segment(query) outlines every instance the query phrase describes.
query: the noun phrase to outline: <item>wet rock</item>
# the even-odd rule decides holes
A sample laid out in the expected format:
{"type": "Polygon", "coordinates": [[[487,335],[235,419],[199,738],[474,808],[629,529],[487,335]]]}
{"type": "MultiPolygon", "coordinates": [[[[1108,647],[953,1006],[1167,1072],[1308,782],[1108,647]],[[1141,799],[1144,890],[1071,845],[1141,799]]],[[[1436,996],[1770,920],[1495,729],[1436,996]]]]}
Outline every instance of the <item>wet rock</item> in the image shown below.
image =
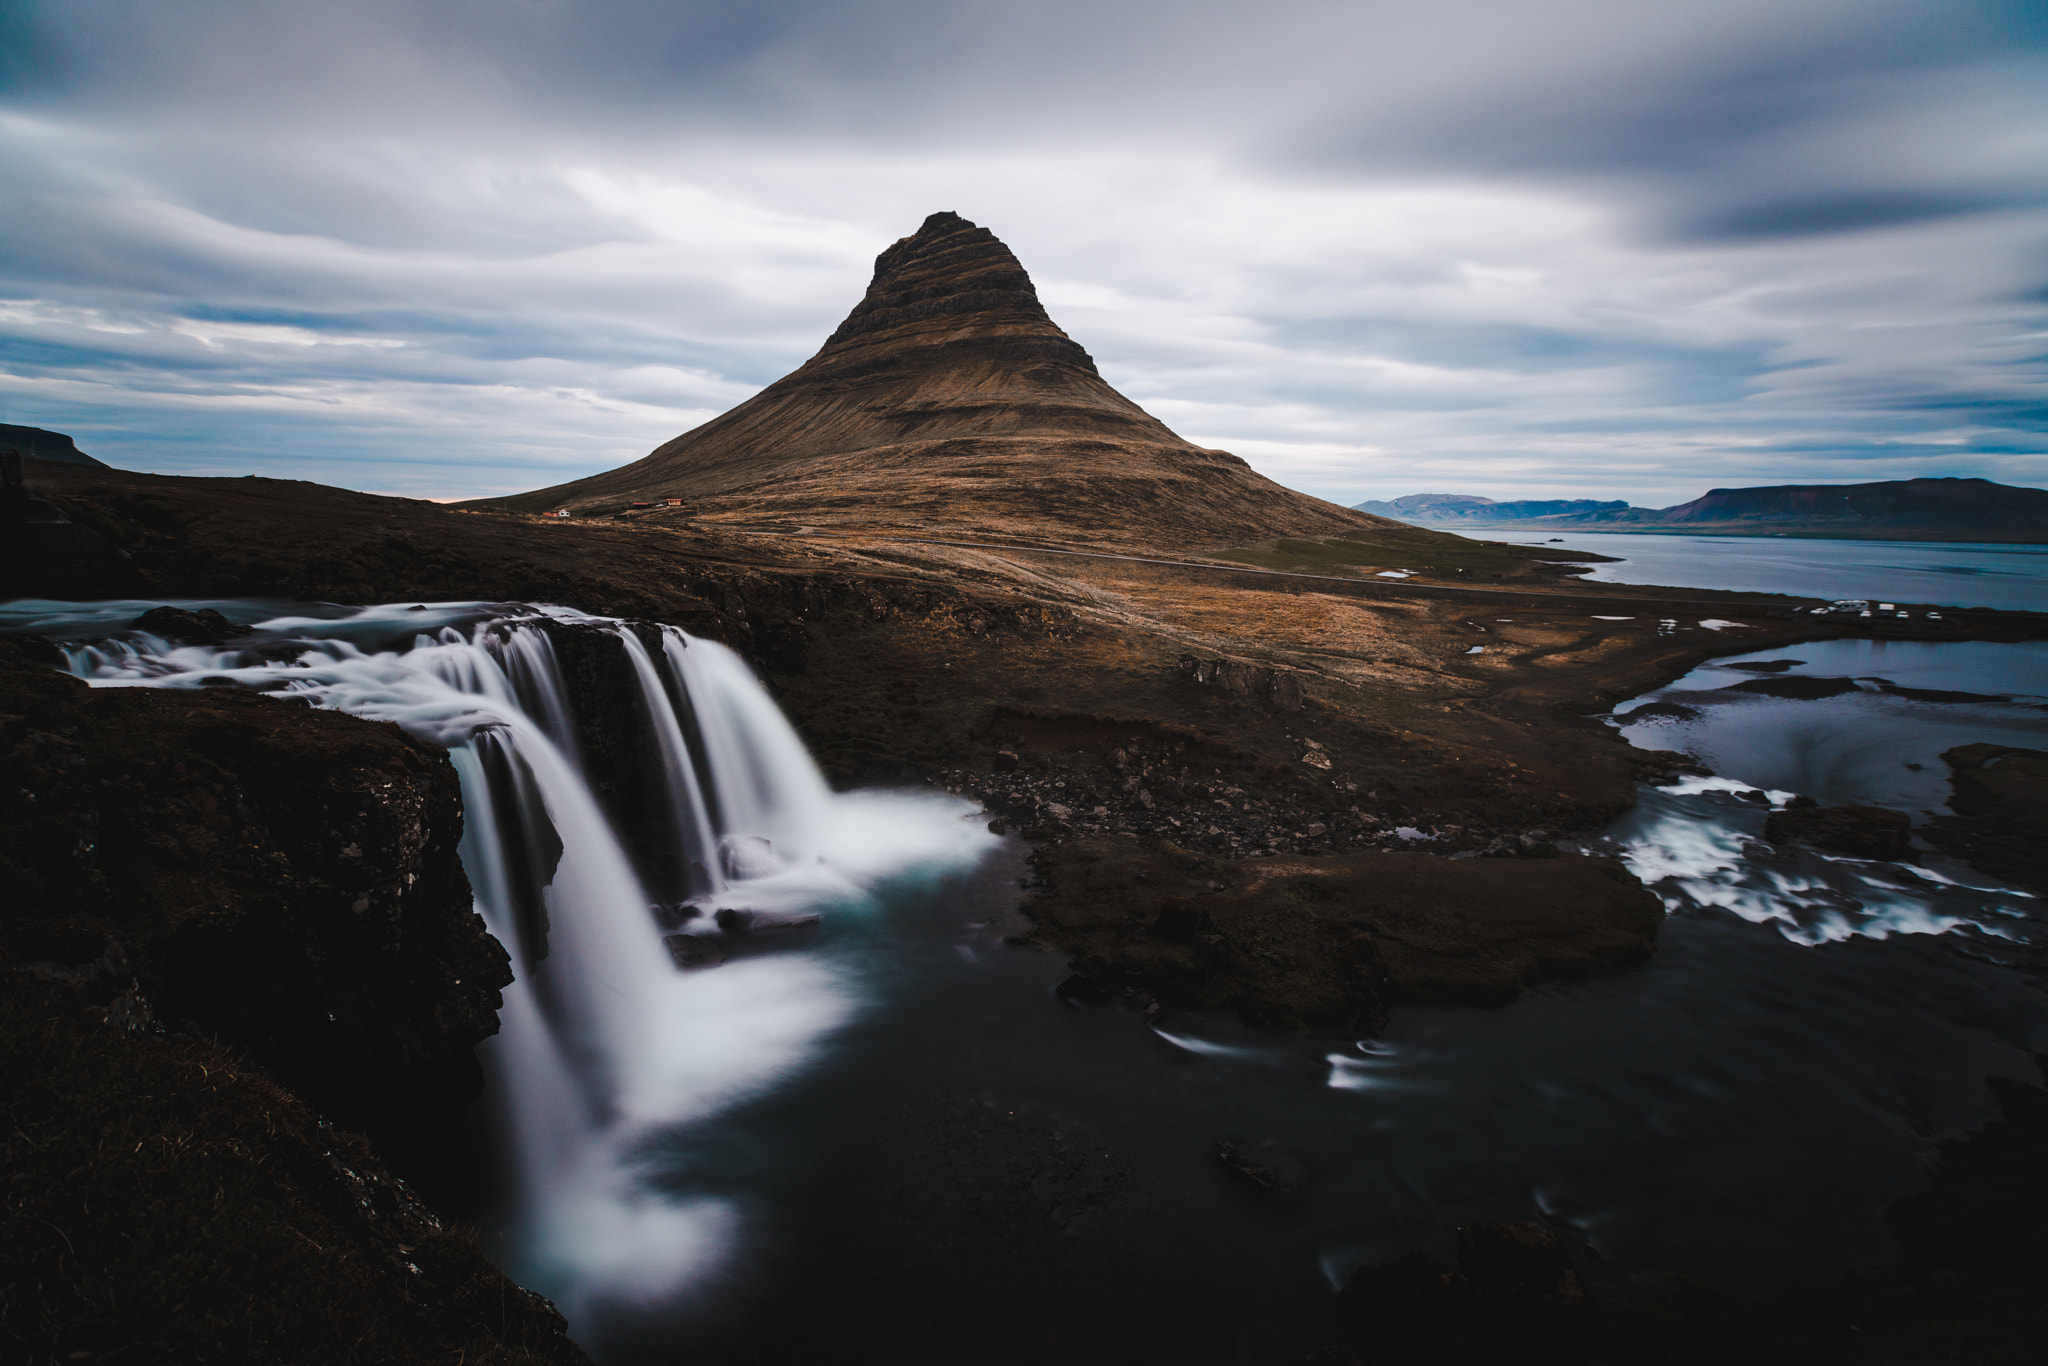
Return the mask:
{"type": "Polygon", "coordinates": [[[663,942],[676,966],[684,971],[718,967],[726,961],[726,954],[718,944],[708,937],[690,934],[673,934],[664,937],[663,942]]]}
{"type": "Polygon", "coordinates": [[[1174,1008],[1235,1009],[1250,1023],[1290,1027],[1377,1029],[1388,1004],[1488,1004],[1512,999],[1530,985],[1626,967],[1650,956],[1663,915],[1661,903],[1613,860],[1553,854],[1539,862],[1378,853],[1311,859],[1280,856],[1234,861],[1215,860],[1162,842],[1086,837],[1049,846],[1033,857],[1043,881],[1025,908],[1042,938],[1099,965],[1118,992],[1141,993],[1174,1008]]]}
{"type": "Polygon", "coordinates": [[[729,934],[770,934],[811,929],[821,924],[818,914],[787,914],[744,909],[726,908],[716,912],[713,919],[720,930],[729,934]]]}
{"type": "Polygon", "coordinates": [[[1298,1155],[1281,1145],[1267,1141],[1224,1141],[1216,1143],[1214,1151],[1220,1163],[1238,1177],[1259,1188],[1277,1194],[1290,1193],[1301,1185],[1307,1169],[1298,1155]]]}
{"type": "Polygon", "coordinates": [[[1764,838],[1775,843],[1802,843],[1831,852],[1872,860],[1906,860],[1912,857],[1910,819],[1903,813],[1873,806],[1810,807],[1791,807],[1774,813],[1765,821],[1764,838]]]}
{"type": "Polygon", "coordinates": [[[219,646],[230,640],[251,634],[253,627],[234,623],[217,610],[209,608],[193,611],[166,605],[151,609],[131,623],[130,629],[146,632],[177,644],[219,646]]]}
{"type": "Polygon", "coordinates": [[[1925,836],[1940,849],[1968,860],[1972,867],[2048,896],[2048,752],[1984,743],[1954,747],[1941,755],[1951,770],[1950,814],[1938,816],[1925,827],[1925,836]]]}
{"type": "Polygon", "coordinates": [[[1746,679],[1719,690],[1761,694],[1773,697],[1800,700],[1819,700],[1859,691],[1854,680],[1847,678],[1818,678],[1802,676],[1783,676],[1746,679]]]}
{"type": "Polygon", "coordinates": [[[1735,663],[1724,666],[1730,669],[1757,674],[1780,674],[1792,668],[1804,665],[1805,661],[1793,659],[1779,659],[1775,660],[1735,663]]]}
{"type": "Polygon", "coordinates": [[[1055,989],[1056,994],[1063,999],[1075,1004],[1092,1007],[1108,1004],[1115,996],[1113,988],[1099,977],[1084,971],[1074,973],[1061,981],[1055,989]]]}
{"type": "Polygon", "coordinates": [[[1444,1330],[1456,1315],[1463,1280],[1454,1269],[1426,1251],[1411,1249],[1395,1260],[1360,1267],[1347,1281],[1342,1296],[1345,1306],[1371,1333],[1403,1343],[1444,1330]]]}
{"type": "Polygon", "coordinates": [[[1479,1223],[1458,1229],[1458,1267],[1473,1295],[1502,1327],[1535,1326],[1556,1322],[1576,1314],[1584,1307],[1586,1295],[1568,1260],[1565,1247],[1554,1231],[1533,1221],[1479,1223]]]}

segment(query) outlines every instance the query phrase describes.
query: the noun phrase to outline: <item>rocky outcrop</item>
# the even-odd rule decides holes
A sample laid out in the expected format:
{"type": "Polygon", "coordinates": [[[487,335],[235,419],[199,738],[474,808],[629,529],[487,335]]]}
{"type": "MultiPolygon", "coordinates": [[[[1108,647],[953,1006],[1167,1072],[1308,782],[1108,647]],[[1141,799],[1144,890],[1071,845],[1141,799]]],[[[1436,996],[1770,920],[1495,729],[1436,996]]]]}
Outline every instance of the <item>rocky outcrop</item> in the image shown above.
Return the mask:
{"type": "Polygon", "coordinates": [[[1227,659],[1205,659],[1185,654],[1177,661],[1179,675],[1197,686],[1214,688],[1225,696],[1258,700],[1283,710],[1300,711],[1304,703],[1300,678],[1294,673],[1227,659]]]}
{"type": "Polygon", "coordinates": [[[28,426],[0,423],[0,453],[12,448],[25,458],[104,469],[105,463],[79,450],[71,435],[28,426]]]}
{"type": "Polygon", "coordinates": [[[1795,806],[1772,813],[1765,822],[1764,837],[1774,843],[1803,843],[1827,851],[1870,860],[1908,860],[1912,853],[1910,819],[1903,813],[1879,807],[1854,805],[1837,807],[1795,806]]]}
{"type": "Polygon", "coordinates": [[[1659,900],[1612,860],[1576,857],[1452,860],[1411,853],[1308,859],[1217,860],[1160,842],[1081,837],[1049,845],[1033,858],[1041,883],[1026,907],[1037,940],[1073,955],[1067,995],[1081,1001],[1125,1000],[1141,1008],[1234,1009],[1250,1023],[1285,1028],[1375,1030],[1392,1004],[1498,1004],[1537,984],[1630,966],[1650,957],[1664,915],[1659,900]]]}
{"type": "Polygon", "coordinates": [[[6,886],[0,945],[27,969],[70,984],[96,1004],[153,1028],[229,1043],[331,1120],[370,1132],[400,1168],[429,1165],[482,1084],[473,1046],[495,1030],[500,988],[511,979],[506,955],[475,914],[457,851],[462,825],[458,780],[445,754],[396,728],[241,690],[95,689],[25,659],[21,646],[0,639],[0,748],[10,780],[0,794],[0,882],[6,886]]]}
{"type": "Polygon", "coordinates": [[[1950,749],[1941,756],[1951,769],[1950,815],[1937,816],[1921,832],[1931,844],[1969,862],[1973,867],[2042,895],[2048,895],[2048,752],[1979,742],[1950,749]]]}
{"type": "Polygon", "coordinates": [[[588,1366],[552,1305],[514,1285],[491,1265],[473,1238],[441,1220],[392,1175],[360,1136],[332,1127],[251,1064],[243,1052],[210,1038],[163,1032],[131,996],[106,1003],[76,968],[22,962],[12,945],[0,946],[0,1092],[7,1112],[0,1139],[0,1357],[23,1364],[90,1361],[339,1363],[457,1361],[588,1366]]]}
{"type": "Polygon", "coordinates": [[[1331,534],[1383,522],[1288,490],[1256,474],[1238,457],[1187,443],[1102,379],[1090,355],[1050,320],[1020,262],[991,232],[951,213],[939,213],[879,255],[867,294],[809,362],[723,416],[672,440],[632,465],[564,485],[479,504],[531,511],[605,512],[672,497],[683,499],[682,516],[791,523],[1161,544],[1239,544],[1278,535],[1331,534]]]}
{"type": "MultiPolygon", "coordinates": [[[[9,1122],[0,1128],[0,1356],[27,1361],[99,1360],[146,1344],[148,1360],[586,1362],[551,1306],[501,1276],[471,1237],[445,1224],[385,1162],[441,1195],[468,1196],[458,1158],[461,1114],[482,1086],[474,1046],[493,1031],[509,962],[475,913],[456,849],[463,825],[456,776],[445,754],[390,726],[240,690],[92,689],[39,663],[35,641],[0,637],[0,1085],[9,1122]]],[[[189,613],[151,623],[166,632],[217,633],[220,624],[189,613]]]]}

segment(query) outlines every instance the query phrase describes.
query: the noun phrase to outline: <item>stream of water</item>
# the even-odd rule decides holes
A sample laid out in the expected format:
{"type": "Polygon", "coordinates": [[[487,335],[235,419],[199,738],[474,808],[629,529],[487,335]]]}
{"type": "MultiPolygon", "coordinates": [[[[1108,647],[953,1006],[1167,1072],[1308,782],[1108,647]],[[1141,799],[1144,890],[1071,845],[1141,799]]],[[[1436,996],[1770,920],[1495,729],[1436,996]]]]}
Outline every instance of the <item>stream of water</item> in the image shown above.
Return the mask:
{"type": "Polygon", "coordinates": [[[1459,1222],[1537,1216],[1571,1229],[1602,1259],[1755,1289],[1832,1275],[1885,1254],[1884,1201],[1922,1186],[1928,1144],[1992,1117],[1986,1074],[2034,1078],[2030,1054],[2048,1049],[2048,1012],[2028,986],[2048,931],[2037,900],[1929,853],[1916,865],[1876,864],[1766,846],[1761,821],[1794,794],[1935,810],[1946,793],[1940,750],[1972,739],[2048,743],[2043,646],[1835,643],[1716,663],[1616,711],[1632,741],[1695,752],[1722,776],[1654,789],[1601,840],[1662,896],[1670,912],[1655,959],[1638,970],[1536,991],[1502,1009],[1401,1009],[1375,1040],[1264,1035],[1225,1019],[1072,1009],[1053,996],[1062,961],[1001,942],[1015,924],[1020,846],[993,838],[968,804],[931,793],[829,792],[776,707],[729,650],[667,629],[654,649],[622,626],[563,608],[469,603],[342,609],[225,601],[205,604],[258,629],[223,648],[184,647],[121,629],[150,603],[0,605],[0,628],[66,638],[71,670],[97,686],[257,686],[396,723],[450,748],[465,785],[465,863],[487,921],[516,958],[487,1091],[511,1181],[501,1220],[508,1268],[558,1301],[581,1339],[611,1360],[685,1361],[700,1341],[774,1346],[802,1286],[883,1285],[945,1265],[914,1191],[941,1178],[876,1167],[873,1155],[917,1152],[932,1169],[972,1136],[956,1100],[1086,1138],[1086,1153],[1017,1187],[1025,1209],[1076,1242],[1115,1238],[1113,1192],[1157,1191],[1165,1228],[1215,1276],[1216,1360],[1268,1361],[1303,1348],[1318,1306],[1352,1268],[1420,1245],[1447,1256],[1459,1222]],[[697,872],[686,907],[660,918],[591,790],[543,618],[611,632],[640,687],[649,746],[669,774],[666,826],[697,872]],[[1300,1174],[1287,1200],[1254,1196],[1213,1157],[1224,1139],[1265,1145],[1300,1174]],[[1726,688],[1758,676],[1848,680],[1836,695],[1801,700],[1726,688]],[[662,940],[678,928],[731,949],[716,970],[680,971],[662,940]],[[722,932],[718,911],[748,913],[768,932],[722,932]],[[537,956],[532,905],[545,908],[547,956],[537,956]],[[1799,660],[1759,675],[1734,665],[1799,660]],[[815,913],[815,927],[767,930],[815,913]]]}

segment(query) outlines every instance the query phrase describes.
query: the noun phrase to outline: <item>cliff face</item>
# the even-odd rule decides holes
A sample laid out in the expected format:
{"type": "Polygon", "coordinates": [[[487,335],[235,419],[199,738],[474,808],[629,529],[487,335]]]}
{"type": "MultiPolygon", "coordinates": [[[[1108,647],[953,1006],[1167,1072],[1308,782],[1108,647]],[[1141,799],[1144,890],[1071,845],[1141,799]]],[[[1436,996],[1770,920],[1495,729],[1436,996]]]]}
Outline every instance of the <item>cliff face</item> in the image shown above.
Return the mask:
{"type": "Polygon", "coordinates": [[[0,877],[8,909],[0,915],[0,952],[49,980],[70,983],[131,1022],[225,1041],[337,1123],[371,1132],[396,1163],[435,1162],[437,1145],[482,1086],[473,1046],[493,1032],[509,960],[475,914],[456,850],[462,827],[459,785],[445,754],[387,725],[223,687],[191,692],[92,688],[22,657],[21,646],[0,640],[0,755],[11,778],[0,798],[0,877]]]}
{"type": "Polygon", "coordinates": [[[1380,520],[1284,489],[1254,473],[1238,457],[1189,444],[1101,379],[1089,354],[1051,321],[1020,262],[990,231],[943,212],[881,254],[864,298],[809,362],[732,411],[659,447],[641,461],[588,479],[488,503],[523,510],[602,511],[636,501],[680,496],[691,515],[959,534],[1126,538],[1153,543],[1236,543],[1284,534],[1333,534],[1380,520]]]}
{"type": "Polygon", "coordinates": [[[81,465],[96,468],[108,468],[104,463],[77,449],[74,439],[70,435],[33,427],[0,423],[0,450],[15,449],[24,457],[59,463],[81,465]]]}

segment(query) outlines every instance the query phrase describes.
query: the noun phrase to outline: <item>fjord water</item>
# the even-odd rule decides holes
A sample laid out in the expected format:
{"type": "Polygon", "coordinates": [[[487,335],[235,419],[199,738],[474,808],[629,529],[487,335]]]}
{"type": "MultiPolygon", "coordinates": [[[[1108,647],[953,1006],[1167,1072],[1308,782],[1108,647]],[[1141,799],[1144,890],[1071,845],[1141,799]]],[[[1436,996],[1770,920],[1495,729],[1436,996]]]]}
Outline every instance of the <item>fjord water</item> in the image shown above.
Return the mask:
{"type": "Polygon", "coordinates": [[[1086,1358],[1085,1343],[1216,1361],[1276,1360],[1314,1345],[1331,1290],[1353,1267],[1421,1246],[1447,1257],[1459,1223],[1544,1217],[1616,1267],[1684,1272],[1745,1289],[1824,1279],[1887,1252],[1883,1202],[1922,1186],[1928,1142],[1992,1118],[1986,1074],[2033,1078],[2030,1054],[2048,1047],[2048,1013],[2029,989],[2043,919],[2034,900],[1930,855],[1918,870],[1762,847],[1763,806],[1801,790],[1833,802],[1903,792],[1939,805],[1939,748],[1973,738],[2044,742],[2035,647],[1837,644],[1777,652],[1807,674],[1864,678],[1870,689],[1807,702],[1719,690],[1754,673],[1709,666],[1656,696],[1694,714],[1622,723],[1641,744],[1698,750],[1722,776],[1651,789],[1601,846],[1628,861],[1671,909],[1655,959],[1635,971],[1539,990],[1502,1009],[1400,1009],[1375,1040],[1268,1035],[1222,1019],[1069,1008],[1054,995],[1060,958],[1010,945],[1024,850],[989,837],[966,804],[931,794],[829,793],[744,665],[715,645],[663,631],[657,650],[614,624],[558,608],[468,604],[342,609],[203,602],[259,629],[225,648],[181,647],[120,631],[152,603],[0,607],[0,627],[72,637],[72,669],[100,685],[263,686],[401,724],[450,747],[464,780],[468,867],[483,910],[520,973],[487,1056],[510,1170],[504,1262],[568,1311],[579,1338],[612,1361],[785,1360],[847,1345],[945,1347],[975,1359],[1086,1358]],[[758,937],[720,968],[675,969],[620,841],[591,798],[540,616],[618,632],[620,661],[641,682],[649,746],[673,778],[662,819],[701,873],[688,909],[822,914],[815,929],[758,937]],[[1258,1143],[1297,1178],[1285,1196],[1249,1187],[1215,1159],[1224,1141],[1258,1143]],[[1929,701],[1895,691],[1934,678],[1987,700],[1929,701]],[[524,915],[544,905],[550,953],[536,961],[524,915]]]}
{"type": "Polygon", "coordinates": [[[1587,581],[1794,594],[1826,598],[1862,598],[1913,604],[2048,611],[2048,546],[2032,545],[1656,534],[1532,531],[1505,526],[1468,531],[1471,536],[1534,544],[1562,543],[1565,548],[1619,558],[1617,563],[1598,563],[1584,577],[1587,581]]]}

